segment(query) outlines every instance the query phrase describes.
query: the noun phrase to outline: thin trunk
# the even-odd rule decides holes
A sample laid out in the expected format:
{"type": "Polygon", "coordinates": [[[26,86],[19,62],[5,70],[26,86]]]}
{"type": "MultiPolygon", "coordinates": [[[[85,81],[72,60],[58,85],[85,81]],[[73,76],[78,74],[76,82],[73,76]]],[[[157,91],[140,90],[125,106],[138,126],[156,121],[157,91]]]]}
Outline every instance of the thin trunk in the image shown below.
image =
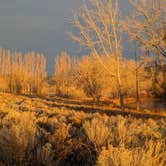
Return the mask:
{"type": "Polygon", "coordinates": [[[139,90],[139,86],[138,73],[138,69],[137,60],[136,62],[136,110],[139,111],[140,109],[140,101],[139,90]]]}
{"type": "Polygon", "coordinates": [[[124,103],[124,96],[122,90],[121,80],[120,73],[120,59],[119,55],[116,55],[117,69],[117,79],[118,91],[119,95],[120,105],[123,112],[125,110],[124,103]]]}
{"type": "Polygon", "coordinates": [[[139,111],[140,109],[140,102],[139,89],[139,84],[138,71],[138,59],[136,49],[136,45],[135,48],[135,58],[136,68],[135,72],[136,80],[136,110],[139,111]]]}
{"type": "Polygon", "coordinates": [[[163,72],[162,73],[163,78],[163,82],[166,82],[166,73],[165,73],[163,61],[161,56],[160,51],[161,50],[157,49],[158,60],[159,64],[159,71],[163,72]]]}
{"type": "Polygon", "coordinates": [[[121,86],[119,83],[119,94],[120,104],[122,111],[125,111],[124,102],[124,97],[121,86]]]}

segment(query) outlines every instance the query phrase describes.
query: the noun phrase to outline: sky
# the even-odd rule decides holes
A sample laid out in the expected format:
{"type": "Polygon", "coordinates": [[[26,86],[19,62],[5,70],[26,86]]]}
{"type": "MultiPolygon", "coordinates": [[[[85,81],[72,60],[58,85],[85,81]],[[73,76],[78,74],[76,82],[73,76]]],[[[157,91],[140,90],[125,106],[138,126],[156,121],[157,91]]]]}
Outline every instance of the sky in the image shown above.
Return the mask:
{"type": "MultiPolygon", "coordinates": [[[[70,22],[71,16],[73,10],[79,8],[81,5],[83,0],[0,0],[0,47],[4,48],[8,48],[14,51],[18,51],[27,52],[31,51],[42,52],[47,56],[47,68],[50,73],[53,71],[53,67],[54,57],[64,50],[74,55],[80,55],[81,53],[78,45],[74,44],[71,40],[67,33],[71,27],[70,22]]],[[[127,13],[129,8],[127,0],[121,0],[121,8],[127,13]]]]}

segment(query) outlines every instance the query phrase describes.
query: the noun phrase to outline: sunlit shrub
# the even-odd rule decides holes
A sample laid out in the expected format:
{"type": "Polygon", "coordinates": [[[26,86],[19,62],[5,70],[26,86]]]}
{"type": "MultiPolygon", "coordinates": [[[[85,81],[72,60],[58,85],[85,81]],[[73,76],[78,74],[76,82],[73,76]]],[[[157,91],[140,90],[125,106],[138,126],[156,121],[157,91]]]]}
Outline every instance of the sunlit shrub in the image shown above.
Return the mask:
{"type": "Polygon", "coordinates": [[[34,115],[28,112],[22,113],[14,112],[10,112],[3,120],[1,125],[2,125],[1,129],[0,130],[0,159],[5,162],[5,163],[10,165],[17,164],[25,163],[23,162],[29,157],[26,155],[29,155],[31,150],[33,149],[35,143],[36,125],[35,127],[34,115]]]}
{"type": "Polygon", "coordinates": [[[137,166],[141,165],[146,166],[154,166],[158,165],[160,166],[164,166],[166,162],[165,157],[166,159],[166,154],[164,150],[165,145],[163,141],[158,142],[148,141],[143,148],[127,149],[124,147],[113,147],[111,144],[108,149],[103,149],[103,150],[99,156],[98,161],[98,165],[101,166],[137,166]]]}
{"type": "Polygon", "coordinates": [[[104,119],[100,118],[93,118],[93,119],[89,121],[85,121],[83,125],[84,128],[87,135],[91,142],[95,145],[97,149],[99,149],[103,146],[106,146],[111,140],[110,141],[112,134],[109,127],[106,120],[105,122],[104,119]]]}

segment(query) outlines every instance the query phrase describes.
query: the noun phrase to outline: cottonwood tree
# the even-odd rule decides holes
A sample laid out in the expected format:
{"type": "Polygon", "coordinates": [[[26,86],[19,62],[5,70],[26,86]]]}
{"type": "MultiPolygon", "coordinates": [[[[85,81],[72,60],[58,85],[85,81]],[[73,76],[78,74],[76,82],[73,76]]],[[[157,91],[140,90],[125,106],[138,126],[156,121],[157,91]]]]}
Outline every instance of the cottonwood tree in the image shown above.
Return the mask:
{"type": "Polygon", "coordinates": [[[10,54],[10,50],[5,50],[1,48],[0,49],[0,91],[3,92],[7,92],[9,89],[9,79],[10,67],[11,67],[10,65],[11,61],[10,54]]]}
{"type": "Polygon", "coordinates": [[[42,54],[37,54],[33,52],[24,55],[20,52],[18,52],[12,53],[10,50],[0,49],[0,91],[5,92],[17,93],[29,95],[36,94],[41,95],[43,92],[43,81],[45,80],[46,76],[46,60],[44,55],[42,54]]]}
{"type": "Polygon", "coordinates": [[[55,58],[55,69],[54,73],[56,84],[56,93],[58,93],[58,95],[68,96],[69,94],[68,90],[71,85],[72,80],[73,68],[74,63],[75,63],[73,58],[68,54],[65,51],[61,53],[61,55],[55,58]]]}
{"type": "Polygon", "coordinates": [[[133,6],[134,7],[134,11],[124,24],[124,27],[132,38],[140,43],[144,49],[153,52],[157,55],[156,62],[157,60],[158,65],[160,69],[163,73],[163,77],[166,82],[166,78],[164,70],[163,58],[166,58],[166,0],[130,0],[130,2],[133,6]]]}
{"type": "Polygon", "coordinates": [[[124,102],[121,81],[120,69],[121,51],[120,45],[121,43],[121,34],[122,36],[120,25],[119,16],[119,7],[118,0],[115,1],[111,0],[89,0],[83,4],[82,8],[75,12],[74,12],[72,21],[74,26],[73,27],[73,31],[69,34],[73,40],[77,42],[82,46],[88,48],[89,51],[90,49],[91,55],[94,55],[103,66],[110,74],[110,76],[116,77],[118,91],[119,93],[120,102],[122,110],[124,110],[124,102]],[[112,56],[116,59],[115,60],[116,73],[112,73],[110,72],[108,67],[102,60],[100,55],[104,55],[109,57],[112,56]]]}
{"type": "Polygon", "coordinates": [[[37,54],[33,52],[32,52],[24,55],[20,53],[15,53],[12,55],[11,72],[10,76],[11,80],[10,86],[11,88],[11,92],[16,93],[28,94],[30,95],[37,94],[41,94],[42,88],[42,84],[46,77],[46,60],[43,54],[37,54]]]}
{"type": "Polygon", "coordinates": [[[100,98],[103,97],[104,90],[106,87],[107,77],[106,79],[106,74],[101,65],[94,57],[84,55],[78,63],[75,70],[75,77],[76,85],[80,88],[82,88],[84,92],[88,97],[92,97],[94,101],[99,102],[100,98]]]}
{"type": "MultiPolygon", "coordinates": [[[[166,59],[166,0],[129,0],[132,5],[134,9],[130,16],[123,22],[123,27],[128,33],[132,39],[137,41],[146,53],[147,51],[150,53],[150,51],[153,55],[157,55],[155,60],[154,63],[155,68],[154,75],[155,76],[153,85],[154,87],[153,89],[156,89],[155,87],[161,87],[165,85],[166,81],[164,62],[166,59]],[[162,72],[162,78],[160,77],[159,79],[159,74],[160,76],[162,72]],[[159,84],[160,81],[160,86],[159,84]]],[[[163,88],[158,88],[158,89],[162,89],[163,88]]]]}
{"type": "Polygon", "coordinates": [[[128,16],[127,20],[125,20],[123,28],[126,29],[130,36],[134,39],[140,42],[144,48],[145,48],[150,51],[154,51],[161,54],[162,56],[166,58],[166,0],[129,0],[132,5],[134,9],[130,16],[128,16]]]}

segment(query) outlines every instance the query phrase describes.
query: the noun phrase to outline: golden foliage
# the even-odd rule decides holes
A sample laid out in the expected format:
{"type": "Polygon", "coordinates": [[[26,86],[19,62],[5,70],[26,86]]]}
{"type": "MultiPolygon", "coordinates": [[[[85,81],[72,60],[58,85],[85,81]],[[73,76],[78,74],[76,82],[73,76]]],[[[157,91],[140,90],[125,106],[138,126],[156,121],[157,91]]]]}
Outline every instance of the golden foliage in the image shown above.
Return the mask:
{"type": "Polygon", "coordinates": [[[0,87],[0,91],[4,92],[8,92],[24,94],[28,95],[37,94],[42,94],[41,88],[42,88],[43,83],[46,78],[46,60],[43,54],[35,54],[34,52],[28,53],[24,55],[21,53],[11,53],[10,50],[6,50],[0,49],[0,83],[1,81],[0,87]]]}

